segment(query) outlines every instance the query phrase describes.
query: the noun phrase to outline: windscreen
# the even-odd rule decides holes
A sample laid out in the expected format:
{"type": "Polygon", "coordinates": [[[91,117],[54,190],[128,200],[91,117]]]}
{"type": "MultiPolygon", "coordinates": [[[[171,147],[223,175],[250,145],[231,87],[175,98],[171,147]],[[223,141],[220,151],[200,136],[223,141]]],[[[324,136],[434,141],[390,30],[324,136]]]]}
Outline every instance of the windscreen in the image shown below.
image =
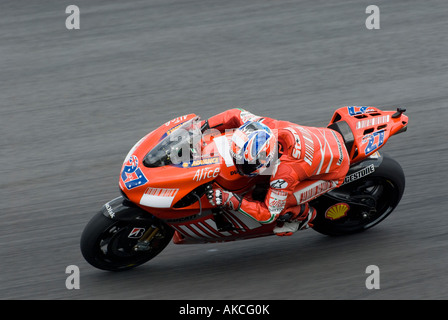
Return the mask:
{"type": "Polygon", "coordinates": [[[147,167],[159,167],[169,165],[176,165],[187,162],[187,163],[195,159],[200,156],[200,150],[201,134],[199,117],[191,119],[180,125],[164,137],[153,149],[148,152],[143,161],[143,164],[147,167]]]}

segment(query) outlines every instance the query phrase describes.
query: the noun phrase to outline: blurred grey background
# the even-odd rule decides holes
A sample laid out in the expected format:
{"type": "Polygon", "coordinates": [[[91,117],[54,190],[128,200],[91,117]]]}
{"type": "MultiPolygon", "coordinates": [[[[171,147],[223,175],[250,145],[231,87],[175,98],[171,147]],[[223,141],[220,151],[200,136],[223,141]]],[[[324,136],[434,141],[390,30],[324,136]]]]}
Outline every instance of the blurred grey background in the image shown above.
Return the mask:
{"type": "Polygon", "coordinates": [[[448,223],[446,122],[448,118],[448,2],[444,0],[370,1],[349,0],[327,1],[210,0],[48,1],[1,1],[0,9],[0,299],[447,299],[448,223]],[[95,269],[84,261],[79,250],[79,239],[86,222],[104,203],[118,195],[118,175],[124,157],[135,142],[159,125],[179,115],[195,113],[205,118],[234,106],[244,107],[254,113],[314,126],[326,126],[334,110],[345,105],[372,105],[386,108],[405,107],[410,120],[408,132],[391,139],[384,149],[401,162],[407,177],[407,187],[401,204],[389,218],[368,232],[348,237],[330,238],[309,230],[284,238],[273,237],[232,243],[186,246],[169,245],[165,251],[147,264],[125,273],[110,273],[95,269]],[[80,8],[80,30],[67,30],[65,8],[73,3],[80,8]],[[380,8],[380,30],[367,30],[365,9],[372,3],[380,8]],[[80,290],[66,290],[67,265],[77,265],[80,269],[80,290]],[[367,265],[377,265],[380,270],[380,290],[366,290],[367,265]]]}

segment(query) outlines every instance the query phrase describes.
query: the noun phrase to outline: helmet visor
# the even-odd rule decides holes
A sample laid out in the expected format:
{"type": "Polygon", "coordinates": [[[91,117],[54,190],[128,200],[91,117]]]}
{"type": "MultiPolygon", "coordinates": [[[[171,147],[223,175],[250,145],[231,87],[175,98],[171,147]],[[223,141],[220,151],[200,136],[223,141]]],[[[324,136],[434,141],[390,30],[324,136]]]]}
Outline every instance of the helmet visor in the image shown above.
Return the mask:
{"type": "Polygon", "coordinates": [[[250,163],[246,161],[245,161],[241,163],[236,162],[235,166],[239,174],[247,176],[252,175],[260,166],[260,165],[259,161],[256,161],[256,163],[250,163]]]}

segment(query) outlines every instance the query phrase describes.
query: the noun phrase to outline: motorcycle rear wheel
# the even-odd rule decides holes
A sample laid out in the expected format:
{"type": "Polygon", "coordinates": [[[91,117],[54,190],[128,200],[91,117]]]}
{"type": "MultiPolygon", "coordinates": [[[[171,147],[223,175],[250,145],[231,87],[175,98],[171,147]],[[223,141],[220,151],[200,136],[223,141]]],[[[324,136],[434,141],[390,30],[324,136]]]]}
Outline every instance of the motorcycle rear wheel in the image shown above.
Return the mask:
{"type": "Polygon", "coordinates": [[[160,221],[157,226],[147,221],[126,221],[114,220],[105,216],[102,212],[98,212],[89,222],[86,226],[82,234],[80,244],[81,252],[86,261],[93,266],[99,269],[111,271],[122,271],[131,269],[140,265],[150,260],[160,253],[169,243],[175,231],[160,221]],[[156,227],[159,229],[152,239],[147,250],[137,250],[135,249],[141,235],[144,231],[156,227]]]}
{"type": "Polygon", "coordinates": [[[405,177],[402,169],[398,162],[384,154],[384,158],[380,166],[375,169],[375,172],[361,179],[340,187],[321,197],[310,203],[318,212],[313,223],[313,229],[318,232],[326,235],[335,236],[358,233],[373,227],[382,221],[392,213],[400,201],[404,192],[405,186],[405,177]],[[349,206],[349,209],[343,217],[336,219],[330,219],[327,214],[328,210],[338,205],[349,206]],[[357,203],[366,205],[357,205],[352,202],[356,198],[357,203]],[[368,204],[371,209],[368,209],[368,204]]]}

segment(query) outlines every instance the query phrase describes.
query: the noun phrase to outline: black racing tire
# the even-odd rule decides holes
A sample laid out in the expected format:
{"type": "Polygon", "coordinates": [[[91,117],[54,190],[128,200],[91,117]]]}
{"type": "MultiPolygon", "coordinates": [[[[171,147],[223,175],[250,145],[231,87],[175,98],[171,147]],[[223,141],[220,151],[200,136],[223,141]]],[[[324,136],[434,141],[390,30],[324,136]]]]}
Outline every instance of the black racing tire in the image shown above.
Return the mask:
{"type": "Polygon", "coordinates": [[[160,221],[157,222],[158,232],[151,243],[151,249],[144,251],[136,251],[133,249],[139,238],[130,238],[129,235],[134,228],[147,228],[151,227],[155,224],[147,221],[125,221],[115,220],[105,216],[102,212],[98,212],[89,222],[86,226],[82,234],[80,242],[81,253],[87,262],[93,266],[99,269],[111,271],[122,271],[131,269],[140,265],[150,260],[159,254],[170,242],[174,234],[174,230],[160,221]]]}
{"type": "Polygon", "coordinates": [[[342,186],[321,197],[310,203],[317,211],[317,215],[313,222],[313,229],[318,232],[325,235],[336,236],[352,234],[364,231],[371,228],[381,222],[392,213],[402,198],[405,188],[405,178],[403,170],[399,163],[385,154],[382,161],[373,173],[358,180],[342,186]],[[348,203],[351,197],[365,197],[371,201],[374,199],[375,209],[373,212],[367,212],[362,208],[355,205],[350,207],[345,216],[339,219],[332,220],[326,217],[326,212],[333,206],[337,206],[339,201],[330,195],[334,194],[340,199],[346,197],[348,203]]]}

